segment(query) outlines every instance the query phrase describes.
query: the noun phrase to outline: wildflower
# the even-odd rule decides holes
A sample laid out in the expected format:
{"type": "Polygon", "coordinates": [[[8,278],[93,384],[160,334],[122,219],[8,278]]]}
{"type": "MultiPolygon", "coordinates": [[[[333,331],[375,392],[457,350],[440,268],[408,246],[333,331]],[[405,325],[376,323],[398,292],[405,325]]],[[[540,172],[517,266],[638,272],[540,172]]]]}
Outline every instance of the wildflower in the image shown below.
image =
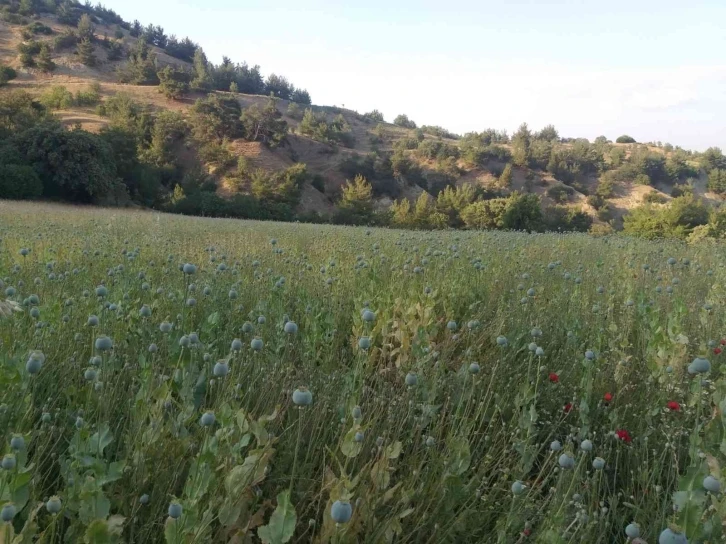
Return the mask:
{"type": "Polygon", "coordinates": [[[717,348],[714,349],[713,352],[715,355],[719,355],[722,351],[722,349],[717,347],[717,348]]]}
{"type": "Polygon", "coordinates": [[[565,404],[563,408],[564,413],[567,414],[572,410],[572,403],[569,403],[569,402],[565,404]]]}
{"type": "Polygon", "coordinates": [[[616,434],[617,438],[627,443],[628,443],[632,442],[632,438],[628,432],[628,431],[624,429],[619,429],[621,430],[617,430],[615,434],[616,434]]]}
{"type": "Polygon", "coordinates": [[[674,401],[669,401],[667,404],[667,408],[672,411],[680,411],[680,405],[678,402],[674,401]]]}
{"type": "Polygon", "coordinates": [[[559,376],[555,373],[553,372],[549,374],[549,381],[553,383],[558,383],[559,381],[559,376]]]}
{"type": "Polygon", "coordinates": [[[605,393],[603,398],[606,403],[612,402],[613,396],[611,393],[608,392],[606,393],[605,393]]]}

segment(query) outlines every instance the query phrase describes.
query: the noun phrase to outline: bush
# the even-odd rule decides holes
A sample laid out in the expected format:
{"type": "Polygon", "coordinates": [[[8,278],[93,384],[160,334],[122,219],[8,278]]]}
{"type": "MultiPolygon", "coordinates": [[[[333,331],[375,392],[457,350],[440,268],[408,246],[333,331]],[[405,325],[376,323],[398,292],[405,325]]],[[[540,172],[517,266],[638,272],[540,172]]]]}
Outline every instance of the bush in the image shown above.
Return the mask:
{"type": "Polygon", "coordinates": [[[394,119],[393,124],[404,128],[413,129],[417,128],[416,123],[408,118],[406,114],[400,114],[394,119]]]}
{"type": "Polygon", "coordinates": [[[11,199],[34,199],[40,197],[43,191],[43,185],[41,180],[35,171],[31,167],[11,164],[0,164],[0,198],[11,199]]]}
{"type": "Polygon", "coordinates": [[[324,178],[320,175],[319,174],[315,174],[312,179],[311,184],[312,186],[320,192],[324,194],[325,194],[326,190],[324,178]]]}
{"type": "Polygon", "coordinates": [[[626,144],[637,143],[635,139],[628,135],[621,135],[616,139],[616,143],[622,144],[626,144]]]}
{"type": "Polygon", "coordinates": [[[57,36],[53,39],[53,50],[58,51],[76,46],[78,42],[78,38],[75,32],[71,30],[66,30],[64,33],[57,36]]]}
{"type": "Polygon", "coordinates": [[[374,110],[363,115],[364,119],[371,122],[381,123],[385,122],[383,114],[379,110],[374,109],[374,110]]]}
{"type": "Polygon", "coordinates": [[[543,214],[544,219],[545,230],[564,232],[587,232],[592,225],[593,219],[587,214],[581,211],[562,206],[555,206],[546,209],[543,214]]]}
{"type": "Polygon", "coordinates": [[[17,72],[12,68],[8,66],[2,65],[0,63],[0,87],[4,86],[8,82],[17,78],[17,72]]]}
{"type": "Polygon", "coordinates": [[[567,202],[570,196],[574,194],[574,190],[568,186],[562,185],[556,185],[547,190],[546,194],[556,202],[567,202]]]}
{"type": "Polygon", "coordinates": [[[53,86],[42,94],[40,98],[40,102],[49,109],[54,109],[58,110],[63,109],[67,109],[73,106],[74,102],[74,96],[65,86],[53,86]]]}
{"type": "Polygon", "coordinates": [[[38,21],[34,21],[27,26],[25,30],[26,30],[31,34],[53,35],[53,31],[51,27],[45,25],[38,21]]]}
{"type": "Polygon", "coordinates": [[[423,133],[432,135],[436,137],[441,138],[453,139],[457,140],[461,138],[458,134],[453,133],[442,127],[436,126],[431,126],[423,125],[420,129],[423,133]]]}
{"type": "Polygon", "coordinates": [[[98,105],[101,99],[101,87],[98,82],[94,82],[85,90],[78,90],[74,98],[74,105],[81,107],[88,107],[98,105]]]}
{"type": "Polygon", "coordinates": [[[652,191],[645,195],[644,202],[654,204],[663,204],[669,201],[666,196],[656,191],[652,191]]]}

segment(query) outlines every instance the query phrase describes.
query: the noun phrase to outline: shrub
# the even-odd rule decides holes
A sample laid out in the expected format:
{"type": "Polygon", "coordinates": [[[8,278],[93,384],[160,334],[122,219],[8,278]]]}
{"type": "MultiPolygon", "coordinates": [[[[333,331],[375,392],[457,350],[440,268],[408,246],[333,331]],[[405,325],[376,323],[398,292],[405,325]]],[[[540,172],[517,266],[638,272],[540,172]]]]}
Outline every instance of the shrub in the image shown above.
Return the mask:
{"type": "Polygon", "coordinates": [[[0,198],[11,199],[32,199],[40,197],[43,191],[43,185],[41,180],[33,169],[28,166],[9,164],[0,164],[0,198]]]}
{"type": "Polygon", "coordinates": [[[2,65],[0,63],[0,87],[4,86],[8,82],[17,78],[17,72],[12,68],[8,66],[2,65]]]}
{"type": "Polygon", "coordinates": [[[457,140],[462,137],[442,127],[438,126],[433,126],[423,125],[420,129],[423,133],[432,135],[436,137],[441,138],[453,139],[457,140]]]}
{"type": "Polygon", "coordinates": [[[622,144],[626,144],[637,143],[635,139],[628,135],[621,135],[616,139],[616,143],[622,144]]]}
{"type": "Polygon", "coordinates": [[[594,220],[587,213],[563,206],[554,206],[548,208],[543,212],[545,229],[550,231],[571,232],[588,232],[594,220]]]}
{"type": "Polygon", "coordinates": [[[376,109],[372,110],[374,111],[368,112],[363,115],[364,119],[370,122],[383,123],[385,122],[384,117],[382,113],[376,109]]]}
{"type": "Polygon", "coordinates": [[[574,194],[574,190],[568,186],[562,185],[555,185],[547,190],[546,194],[556,202],[567,202],[570,196],[574,194]]]}
{"type": "Polygon", "coordinates": [[[656,191],[652,191],[645,195],[644,202],[654,204],[664,204],[669,200],[664,195],[656,191]]]}
{"type": "Polygon", "coordinates": [[[98,82],[94,82],[85,90],[78,90],[74,98],[74,105],[81,107],[88,107],[97,105],[101,99],[101,87],[98,82]]]}
{"type": "Polygon", "coordinates": [[[57,36],[53,40],[53,49],[56,51],[60,51],[68,48],[75,47],[78,42],[78,38],[75,32],[71,30],[65,30],[63,33],[57,36]]]}
{"type": "Polygon", "coordinates": [[[73,106],[74,102],[73,94],[64,86],[53,86],[42,94],[40,98],[41,103],[48,108],[53,109],[67,109],[73,106]]]}
{"type": "Polygon", "coordinates": [[[408,116],[404,114],[400,114],[394,119],[393,124],[404,128],[413,129],[417,128],[416,123],[408,118],[408,116]]]}

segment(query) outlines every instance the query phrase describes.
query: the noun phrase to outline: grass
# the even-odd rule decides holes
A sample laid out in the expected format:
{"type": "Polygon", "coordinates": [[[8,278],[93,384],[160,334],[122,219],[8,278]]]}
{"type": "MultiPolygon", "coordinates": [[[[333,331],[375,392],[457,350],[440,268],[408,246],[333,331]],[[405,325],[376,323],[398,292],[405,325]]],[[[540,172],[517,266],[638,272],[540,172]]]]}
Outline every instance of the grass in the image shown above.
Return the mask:
{"type": "Polygon", "coordinates": [[[724,248],[626,239],[489,232],[414,232],[186,218],[153,213],[0,202],[0,275],[7,314],[13,301],[22,310],[0,318],[0,452],[12,459],[0,473],[0,499],[11,522],[0,525],[0,532],[42,542],[393,542],[400,543],[479,542],[609,543],[626,541],[625,527],[635,521],[644,540],[654,543],[663,530],[686,535],[690,542],[720,542],[726,502],[706,476],[723,481],[726,462],[726,381],[719,347],[724,331],[724,248]],[[692,374],[694,363],[696,357],[709,359],[710,372],[692,374]]]}

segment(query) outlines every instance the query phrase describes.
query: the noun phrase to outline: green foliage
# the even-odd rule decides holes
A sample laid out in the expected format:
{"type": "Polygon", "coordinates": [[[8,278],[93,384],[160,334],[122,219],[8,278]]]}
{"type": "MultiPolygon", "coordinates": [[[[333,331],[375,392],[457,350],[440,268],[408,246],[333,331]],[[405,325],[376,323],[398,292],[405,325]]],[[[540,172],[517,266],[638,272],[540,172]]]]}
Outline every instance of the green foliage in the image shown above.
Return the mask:
{"type": "Polygon", "coordinates": [[[73,99],[74,105],[81,107],[87,107],[99,104],[101,97],[101,87],[98,82],[94,82],[85,90],[81,90],[77,91],[73,99]]]}
{"type": "Polygon", "coordinates": [[[305,105],[309,105],[312,103],[310,95],[308,91],[304,89],[295,89],[291,95],[291,99],[293,102],[305,105]]]}
{"type": "Polygon", "coordinates": [[[664,204],[668,202],[668,199],[663,194],[656,191],[653,191],[646,194],[644,198],[644,202],[652,204],[664,204]]]}
{"type": "Polygon", "coordinates": [[[440,138],[454,139],[457,140],[461,138],[460,136],[442,127],[438,126],[431,126],[425,125],[419,128],[423,133],[431,135],[440,138]]]}
{"type": "Polygon", "coordinates": [[[277,98],[288,100],[292,99],[292,94],[294,90],[294,86],[284,77],[271,73],[268,77],[265,83],[265,92],[277,98]]]}
{"type": "Polygon", "coordinates": [[[17,72],[11,67],[0,64],[0,87],[5,86],[8,82],[17,78],[17,72]]]}
{"type": "Polygon", "coordinates": [[[417,128],[416,123],[408,118],[408,116],[404,114],[400,114],[394,119],[393,124],[401,127],[409,129],[413,129],[417,128]]]}
{"type": "Polygon", "coordinates": [[[437,160],[441,161],[449,158],[458,159],[460,156],[460,151],[457,146],[438,140],[428,140],[421,141],[417,149],[417,154],[423,158],[431,160],[437,160]]]}
{"type": "Polygon", "coordinates": [[[48,113],[45,107],[26,92],[22,91],[12,91],[0,93],[0,135],[6,135],[17,133],[22,131],[48,119],[48,113]]]}
{"type": "Polygon", "coordinates": [[[467,228],[484,229],[501,229],[503,226],[503,216],[509,199],[503,198],[497,198],[488,200],[480,200],[466,206],[461,213],[461,218],[467,228]]]}
{"type": "Polygon", "coordinates": [[[316,113],[310,108],[306,109],[298,128],[300,133],[322,142],[331,143],[339,143],[347,147],[353,146],[354,141],[350,127],[341,114],[337,115],[332,122],[328,121],[327,116],[323,113],[316,113]]]}
{"type": "Polygon", "coordinates": [[[363,116],[366,120],[370,122],[381,123],[385,123],[384,116],[379,110],[375,109],[370,112],[365,113],[363,116]]]}
{"type": "Polygon", "coordinates": [[[57,52],[76,46],[79,40],[77,35],[74,30],[66,29],[64,32],[55,37],[52,42],[53,46],[53,50],[57,52]]]}
{"type": "Polygon", "coordinates": [[[708,187],[709,191],[720,194],[726,193],[726,169],[712,168],[708,175],[708,187]]]}
{"type": "Polygon", "coordinates": [[[286,141],[288,130],[288,125],[277,108],[275,100],[271,98],[266,102],[264,107],[261,108],[256,104],[249,107],[244,110],[241,115],[241,121],[244,128],[244,137],[248,140],[261,142],[269,147],[274,148],[282,144],[286,141]]]}
{"type": "Polygon", "coordinates": [[[45,73],[49,73],[53,72],[56,68],[56,64],[52,60],[51,52],[48,44],[44,43],[41,47],[41,49],[36,61],[36,65],[41,71],[45,73]]]}
{"type": "Polygon", "coordinates": [[[138,85],[159,85],[159,79],[157,75],[156,60],[156,56],[145,40],[138,40],[135,46],[129,53],[128,63],[117,68],[117,75],[120,82],[138,85]]]}
{"type": "Polygon", "coordinates": [[[726,170],[726,158],[720,148],[716,147],[710,147],[699,156],[699,165],[708,173],[714,169],[726,170]]]}
{"type": "Polygon", "coordinates": [[[205,98],[197,100],[191,110],[189,120],[194,138],[200,142],[220,141],[226,138],[236,138],[241,136],[245,128],[241,120],[242,111],[239,102],[234,98],[217,95],[211,95],[205,98]]]}
{"type": "Polygon", "coordinates": [[[302,120],[302,112],[298,104],[292,102],[288,104],[286,111],[286,115],[296,120],[302,120]]]}
{"type": "Polygon", "coordinates": [[[570,197],[574,194],[574,190],[566,185],[555,185],[546,191],[547,196],[556,202],[563,203],[568,201],[570,197]]]}
{"type": "Polygon", "coordinates": [[[552,206],[543,211],[543,217],[544,229],[548,231],[565,232],[588,232],[593,223],[592,217],[583,211],[563,206],[552,206]]]}
{"type": "Polygon", "coordinates": [[[73,106],[74,102],[73,94],[64,86],[53,86],[43,93],[40,98],[40,102],[46,107],[52,109],[67,109],[73,106]]]}
{"type": "Polygon", "coordinates": [[[628,135],[621,135],[616,139],[616,143],[621,144],[629,144],[636,143],[635,139],[628,135]]]}
{"type": "Polygon", "coordinates": [[[92,202],[115,192],[117,182],[115,165],[112,152],[106,143],[98,137],[80,130],[68,131],[56,125],[51,124],[32,127],[17,135],[14,141],[15,146],[23,155],[25,163],[33,166],[43,183],[45,196],[53,196],[73,201],[92,202]]]}
{"type": "Polygon", "coordinates": [[[708,208],[700,201],[691,196],[675,198],[668,206],[655,206],[651,204],[646,204],[630,211],[624,218],[624,233],[649,239],[674,238],[687,239],[695,227],[707,224],[709,217],[708,208]]]}
{"type": "Polygon", "coordinates": [[[342,188],[339,204],[340,211],[337,218],[338,222],[352,222],[358,224],[364,223],[372,218],[373,211],[372,196],[372,187],[363,176],[357,175],[352,182],[348,180],[342,188]]]}
{"type": "Polygon", "coordinates": [[[532,135],[526,123],[523,123],[512,137],[512,160],[515,165],[525,167],[529,166],[530,158],[530,148],[532,139],[532,135]]]}
{"type": "Polygon", "coordinates": [[[5,164],[0,163],[0,199],[34,199],[41,196],[43,191],[43,183],[33,168],[25,165],[5,164]]]}
{"type": "Polygon", "coordinates": [[[83,14],[80,18],[77,27],[77,34],[79,42],[83,42],[85,40],[93,42],[95,38],[95,27],[92,22],[88,14],[83,14]]]}
{"type": "Polygon", "coordinates": [[[508,163],[505,167],[502,173],[497,181],[497,186],[501,188],[506,189],[510,188],[512,184],[512,165],[508,163]]]}
{"type": "Polygon", "coordinates": [[[93,43],[87,38],[81,40],[78,45],[76,53],[78,56],[81,63],[92,68],[98,64],[98,60],[95,54],[93,43]]]}
{"type": "Polygon", "coordinates": [[[167,99],[177,100],[185,96],[190,91],[190,83],[192,79],[192,75],[187,71],[172,65],[168,65],[157,72],[157,76],[160,82],[159,88],[159,92],[163,94],[167,99]]]}
{"type": "Polygon", "coordinates": [[[555,127],[551,124],[546,126],[541,130],[537,132],[533,135],[534,140],[539,140],[543,141],[552,142],[559,141],[559,134],[555,127]]]}

